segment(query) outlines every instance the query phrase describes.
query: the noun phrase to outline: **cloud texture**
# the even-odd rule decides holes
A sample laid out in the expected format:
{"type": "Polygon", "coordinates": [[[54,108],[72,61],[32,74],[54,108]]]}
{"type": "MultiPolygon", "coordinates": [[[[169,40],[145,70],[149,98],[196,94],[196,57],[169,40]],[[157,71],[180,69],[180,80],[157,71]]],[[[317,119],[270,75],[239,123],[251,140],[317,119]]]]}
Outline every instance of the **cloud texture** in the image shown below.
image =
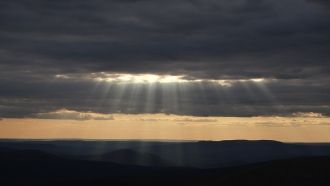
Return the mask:
{"type": "Polygon", "coordinates": [[[81,0],[1,0],[0,5],[0,117],[26,117],[45,112],[66,108],[85,112],[89,111],[107,114],[116,112],[125,113],[169,113],[189,115],[214,115],[237,116],[272,115],[290,115],[297,112],[312,112],[330,115],[330,72],[330,10],[329,2],[322,0],[289,0],[285,1],[267,0],[226,0],[222,1],[212,0],[97,0],[93,1],[81,0]],[[171,83],[163,84],[126,86],[107,82],[95,82],[90,76],[103,74],[148,74],[180,76],[187,80],[200,80],[202,81],[181,84],[171,83]],[[234,81],[260,78],[277,80],[263,83],[234,81]],[[230,87],[218,85],[213,80],[233,80],[230,87]]]}

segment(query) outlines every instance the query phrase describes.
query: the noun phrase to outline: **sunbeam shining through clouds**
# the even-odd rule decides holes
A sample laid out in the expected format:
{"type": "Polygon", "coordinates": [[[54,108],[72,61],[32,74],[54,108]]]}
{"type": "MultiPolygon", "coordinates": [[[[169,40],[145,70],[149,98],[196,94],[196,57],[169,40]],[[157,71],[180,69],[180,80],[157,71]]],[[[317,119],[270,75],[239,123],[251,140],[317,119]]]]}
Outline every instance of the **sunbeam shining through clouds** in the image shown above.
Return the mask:
{"type": "Polygon", "coordinates": [[[0,1],[0,186],[36,186],[40,185],[61,186],[135,185],[148,186],[182,185],[197,186],[288,186],[330,186],[330,0],[4,0],[0,1]]]}

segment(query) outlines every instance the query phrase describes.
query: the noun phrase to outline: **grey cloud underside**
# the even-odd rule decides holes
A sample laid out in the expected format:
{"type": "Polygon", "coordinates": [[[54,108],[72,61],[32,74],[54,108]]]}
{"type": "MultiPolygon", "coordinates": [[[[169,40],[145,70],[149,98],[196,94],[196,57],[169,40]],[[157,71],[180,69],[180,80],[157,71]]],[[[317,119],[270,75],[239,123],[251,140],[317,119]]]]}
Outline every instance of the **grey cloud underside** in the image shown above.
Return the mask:
{"type": "Polygon", "coordinates": [[[139,113],[144,112],[162,112],[199,115],[263,115],[286,114],[298,111],[311,111],[329,114],[330,46],[329,2],[322,0],[289,0],[285,1],[267,0],[226,0],[222,1],[214,0],[103,0],[88,1],[84,0],[1,0],[0,5],[0,114],[4,117],[19,117],[30,116],[36,113],[61,108],[68,108],[87,111],[96,111],[104,113],[117,112],[139,113]],[[141,87],[133,92],[133,87],[122,87],[115,85],[104,94],[106,85],[100,85],[95,89],[95,83],[87,80],[53,80],[55,74],[74,74],[81,76],[96,72],[171,74],[184,75],[190,79],[230,79],[275,78],[279,81],[266,84],[266,89],[250,83],[247,87],[238,84],[228,88],[215,86],[209,83],[185,85],[166,94],[177,95],[175,100],[166,100],[162,98],[166,91],[165,85],[153,87],[154,97],[147,100],[147,87],[141,87]],[[121,90],[124,92],[119,98],[117,94],[121,90]]]}
{"type": "Polygon", "coordinates": [[[167,113],[184,115],[213,116],[231,116],[290,115],[297,112],[312,112],[321,113],[324,115],[330,115],[330,99],[328,95],[329,87],[315,82],[309,82],[309,85],[301,85],[305,81],[295,80],[290,81],[282,80],[262,85],[254,82],[244,82],[234,83],[231,87],[221,86],[217,84],[208,82],[190,83],[173,83],[163,84],[159,83],[151,84],[131,84],[129,85],[105,82],[97,84],[94,82],[64,82],[65,80],[51,82],[21,85],[21,87],[7,85],[8,88],[1,92],[0,107],[1,117],[35,117],[37,113],[46,113],[63,108],[85,112],[108,113],[167,113]]]}

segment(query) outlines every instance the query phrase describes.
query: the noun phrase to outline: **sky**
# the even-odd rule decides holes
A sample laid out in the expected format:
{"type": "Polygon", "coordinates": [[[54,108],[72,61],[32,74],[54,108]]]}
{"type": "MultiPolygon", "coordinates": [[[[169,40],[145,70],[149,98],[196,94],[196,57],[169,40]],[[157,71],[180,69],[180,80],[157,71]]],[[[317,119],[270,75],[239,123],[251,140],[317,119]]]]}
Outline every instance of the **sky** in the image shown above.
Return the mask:
{"type": "Polygon", "coordinates": [[[179,139],[195,139],[214,140],[243,138],[248,139],[273,139],[287,141],[330,141],[330,136],[323,132],[330,132],[329,122],[330,108],[330,3],[326,0],[289,0],[283,1],[269,0],[145,0],[2,0],[0,4],[0,124],[0,138],[70,138],[179,139]],[[116,126],[127,126],[131,131],[122,131],[118,137],[113,132],[98,136],[95,130],[116,131],[116,126]],[[142,135],[138,131],[134,132],[140,126],[149,126],[150,131],[158,131],[142,135]],[[35,132],[39,125],[45,126],[48,130],[35,132]],[[191,118],[187,121],[177,121],[176,117],[191,118]],[[179,132],[181,127],[190,132],[183,134],[179,132]],[[153,125],[166,125],[159,129],[153,125]],[[151,116],[154,120],[140,118],[151,116]],[[192,135],[196,131],[200,131],[200,135],[192,135]],[[53,136],[53,130],[58,130],[57,134],[53,136]],[[84,126],[89,126],[94,129],[85,129],[84,126]],[[66,131],[78,130],[72,134],[66,131]],[[242,135],[236,131],[246,131],[242,135]],[[245,125],[248,125],[250,130],[246,130],[245,125]],[[212,134],[212,130],[220,132],[212,134]],[[111,128],[101,128],[105,125],[111,128]],[[27,129],[26,133],[19,132],[27,129]]]}
{"type": "Polygon", "coordinates": [[[53,139],[71,139],[98,140],[140,140],[183,141],[210,140],[216,141],[223,140],[259,140],[263,139],[270,140],[275,140],[285,142],[329,142],[330,119],[326,117],[269,117],[203,117],[176,115],[156,114],[119,114],[103,115],[92,113],[79,113],[81,118],[77,119],[69,118],[78,113],[75,111],[61,110],[47,115],[53,117],[61,112],[72,116],[63,118],[63,113],[61,119],[19,119],[7,118],[0,121],[0,136],[4,139],[40,139],[44,140],[53,139]]]}

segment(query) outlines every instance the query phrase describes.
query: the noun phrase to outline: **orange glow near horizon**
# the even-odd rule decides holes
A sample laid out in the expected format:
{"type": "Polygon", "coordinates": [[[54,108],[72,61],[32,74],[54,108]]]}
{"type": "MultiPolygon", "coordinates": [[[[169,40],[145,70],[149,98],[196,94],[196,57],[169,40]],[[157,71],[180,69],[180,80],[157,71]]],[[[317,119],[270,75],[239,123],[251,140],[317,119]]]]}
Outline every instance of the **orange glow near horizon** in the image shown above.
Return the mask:
{"type": "Polygon", "coordinates": [[[4,119],[0,120],[0,139],[95,139],[124,140],[224,140],[232,140],[237,139],[258,140],[263,139],[290,142],[330,142],[330,118],[326,117],[314,118],[316,117],[204,117],[182,116],[159,114],[143,114],[137,115],[115,114],[112,119],[106,120],[95,120],[91,119],[85,120],[42,119],[4,119]]]}

